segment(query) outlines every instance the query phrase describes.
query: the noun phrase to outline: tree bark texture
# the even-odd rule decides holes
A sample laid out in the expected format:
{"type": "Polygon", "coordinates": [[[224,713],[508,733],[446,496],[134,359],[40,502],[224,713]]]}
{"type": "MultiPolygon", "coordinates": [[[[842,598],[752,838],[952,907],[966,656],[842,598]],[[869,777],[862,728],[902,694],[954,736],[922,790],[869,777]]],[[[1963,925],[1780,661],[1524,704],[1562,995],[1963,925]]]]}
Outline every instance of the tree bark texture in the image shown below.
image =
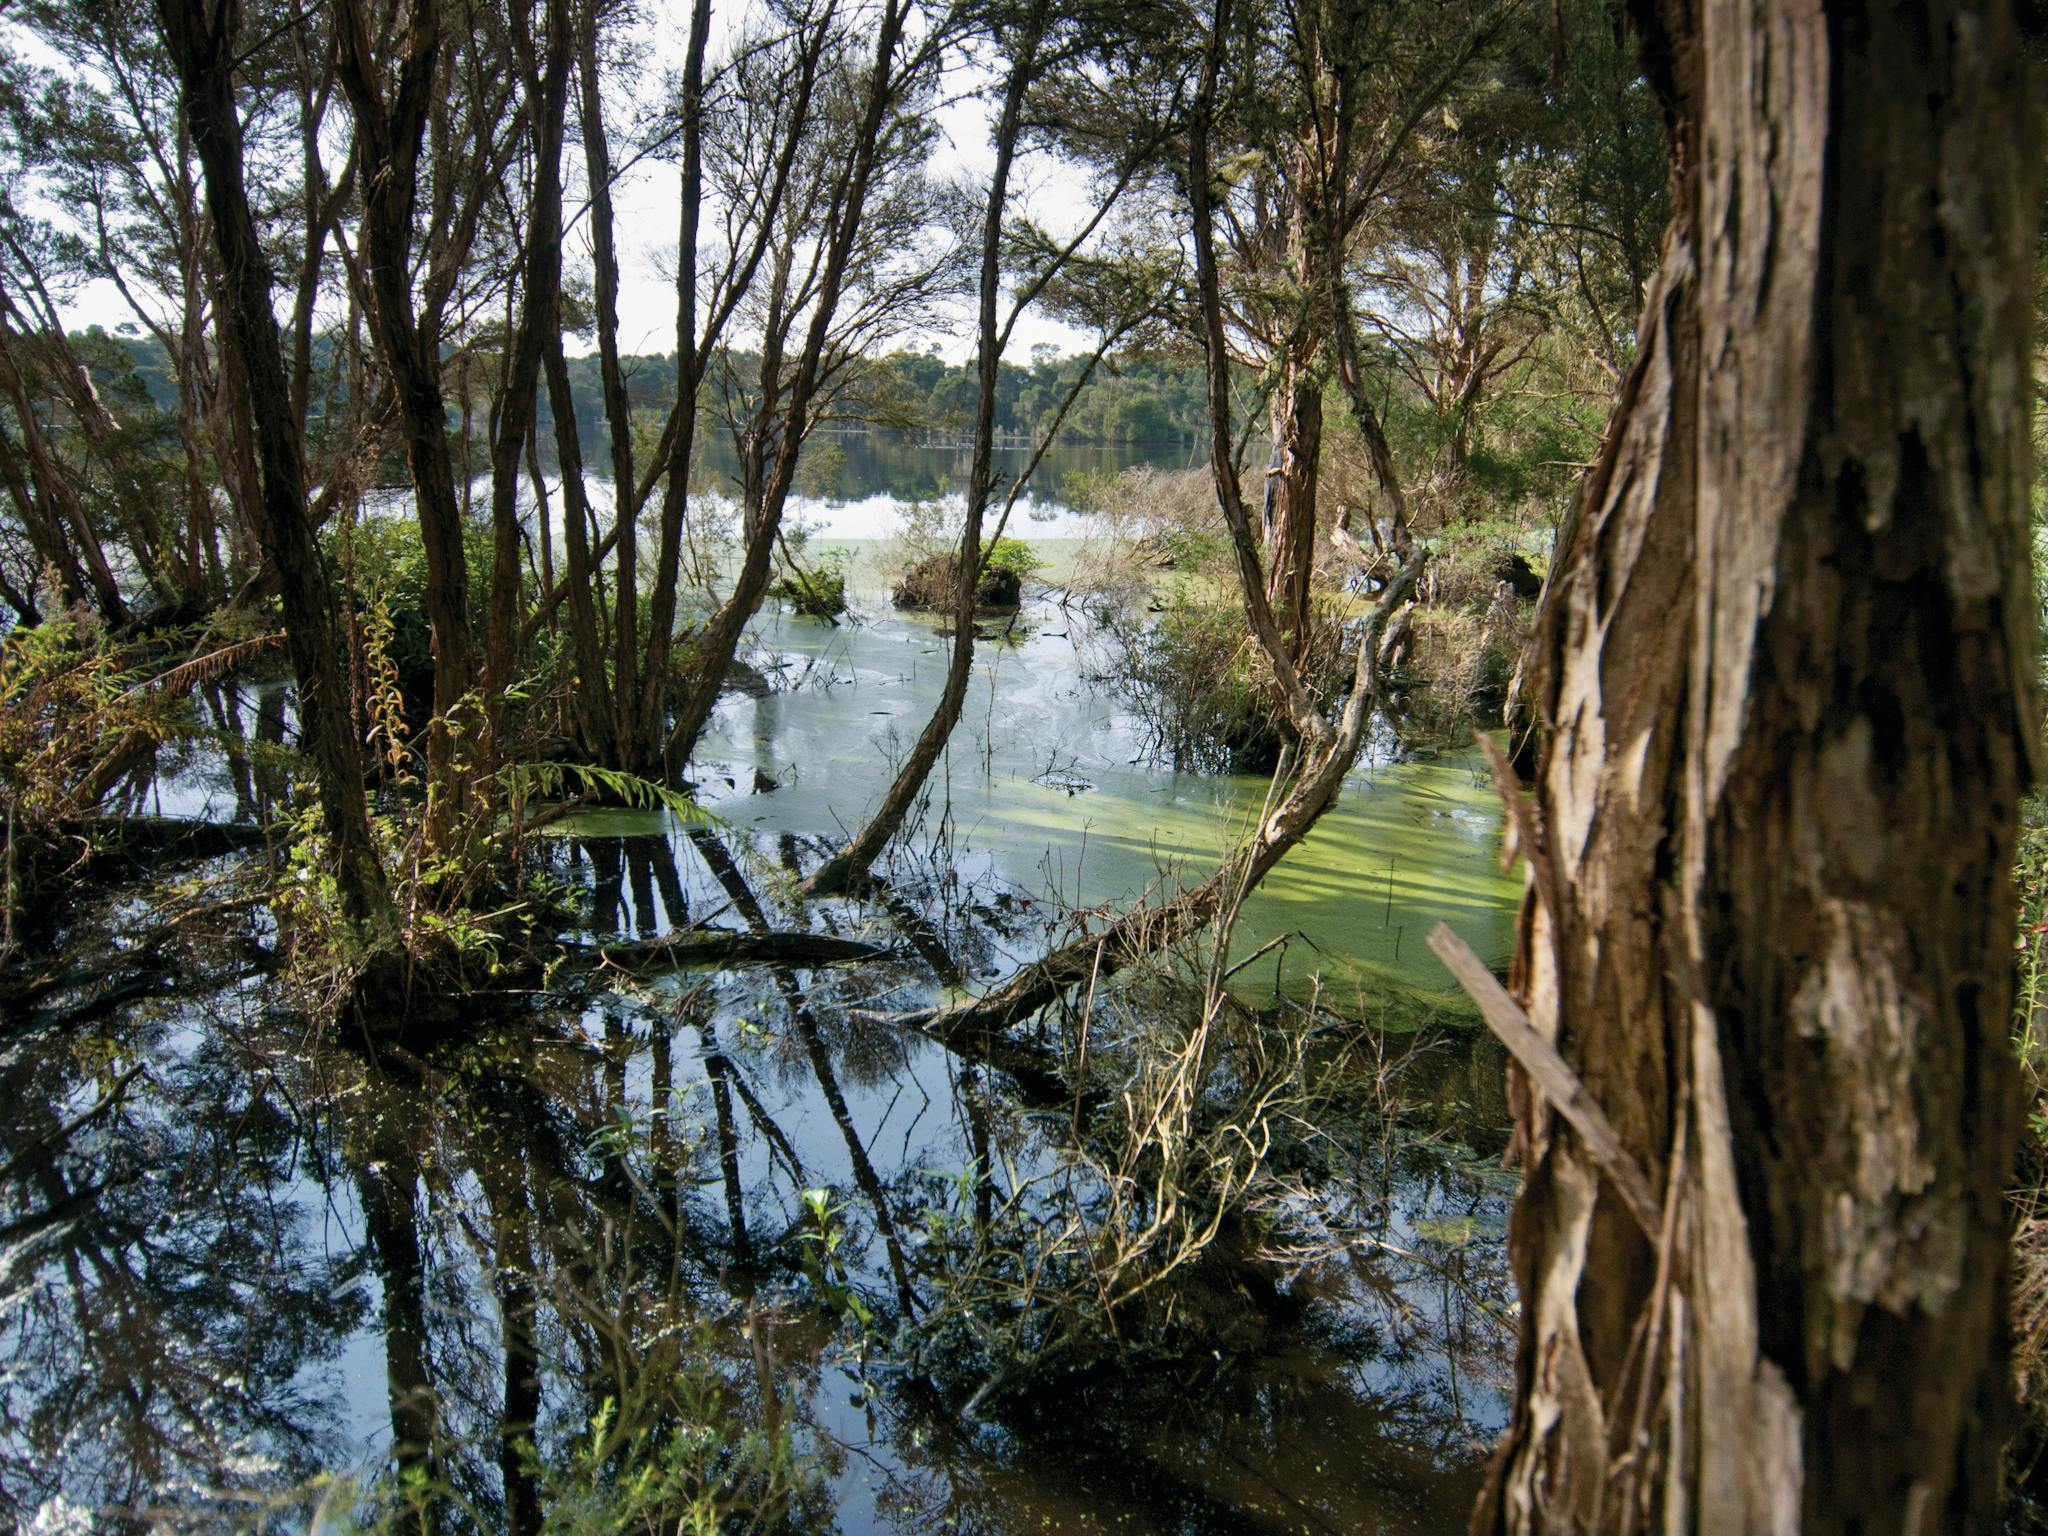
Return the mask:
{"type": "Polygon", "coordinates": [[[1951,0],[1927,6],[1641,0],[1636,17],[1672,129],[1673,218],[1642,326],[1640,354],[1538,617],[1534,697],[1550,736],[1532,800],[1511,808],[1530,876],[1512,982],[1531,1018],[1607,1115],[1659,1202],[1653,1231],[1622,1205],[1616,1176],[1519,1077],[1514,1086],[1526,1181],[1510,1234],[1522,1305],[1517,1407],[1474,1522],[1475,1531],[1938,1532],[1996,1530],[2006,1407],[2004,1190],[2017,1128],[2017,1077],[2008,1049],[2014,906],[2008,870],[2039,723],[2028,558],[2030,264],[2038,202],[2033,108],[2008,0],[1951,0]]]}
{"type": "Polygon", "coordinates": [[[220,261],[224,352],[246,376],[261,487],[259,534],[266,558],[276,572],[291,659],[297,680],[301,744],[314,766],[324,828],[332,846],[339,893],[348,918],[361,927],[388,921],[388,893],[368,825],[360,746],[353,725],[333,591],[322,566],[306,497],[303,444],[288,408],[290,398],[266,261],[248,201],[233,78],[238,9],[232,0],[208,6],[160,0],[159,17],[180,79],[181,105],[203,168],[210,221],[220,261]]]}
{"type": "Polygon", "coordinates": [[[1268,514],[1264,528],[1269,602],[1296,662],[1306,653],[1310,624],[1310,588],[1316,540],[1317,494],[1323,424],[1322,379],[1313,365],[1298,354],[1288,356],[1272,405],[1273,464],[1268,473],[1268,514]]]}

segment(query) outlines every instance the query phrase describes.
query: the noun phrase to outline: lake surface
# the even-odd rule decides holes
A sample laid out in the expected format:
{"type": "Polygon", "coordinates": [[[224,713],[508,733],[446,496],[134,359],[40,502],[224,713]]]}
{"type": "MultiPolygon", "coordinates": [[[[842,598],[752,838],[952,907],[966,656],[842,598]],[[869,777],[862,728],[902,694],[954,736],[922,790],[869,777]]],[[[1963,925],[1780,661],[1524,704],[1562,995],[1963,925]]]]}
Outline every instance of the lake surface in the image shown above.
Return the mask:
{"type": "MultiPolygon", "coordinates": [[[[800,905],[793,880],[865,814],[937,694],[947,640],[880,600],[891,552],[850,516],[820,535],[855,550],[856,619],[836,627],[769,611],[748,642],[768,692],[723,701],[695,765],[708,822],[599,810],[555,826],[536,863],[581,903],[576,942],[655,935],[688,925],[806,931],[874,942],[889,953],[861,966],[680,969],[575,964],[539,995],[499,996],[481,975],[469,1020],[400,1055],[312,1030],[270,972],[275,932],[247,865],[216,861],[97,895],[66,916],[1,1026],[0,1509],[36,1529],[534,1529],[582,1529],[641,1500],[739,1530],[764,1498],[795,1531],[1459,1532],[1508,1397],[1511,1324],[1499,1053],[1468,1028],[1420,939],[1442,917],[1489,955],[1505,951],[1515,888],[1498,870],[1497,805],[1468,759],[1405,760],[1382,738],[1325,821],[1244,912],[1236,952],[1292,936],[1244,972],[1190,1135],[1218,1148],[1260,1084],[1301,1084],[1300,1116],[1256,1119],[1276,1181],[1110,1314],[1099,1305],[1108,1274],[1162,1216],[1158,1162],[1131,1158],[1127,1115],[1201,1016],[1170,968],[1050,1017],[1013,1043],[940,1045],[890,1016],[999,981],[1093,908],[1204,872],[1264,794],[1264,781],[1164,772],[1102,676],[1101,636],[1047,589],[980,648],[965,720],[876,898],[800,905]]],[[[171,754],[145,802],[169,814],[231,815],[263,800],[261,753],[171,754]]],[[[284,734],[290,707],[276,689],[233,688],[210,702],[237,738],[284,734]]],[[[1213,1165],[1181,1170],[1196,1210],[1213,1165]]]]}
{"type": "MultiPolygon", "coordinates": [[[[970,478],[972,453],[967,442],[932,447],[907,435],[886,430],[835,432],[817,432],[806,444],[800,458],[795,500],[799,512],[831,521],[838,537],[891,536],[901,505],[955,497],[970,478]],[[847,518],[845,508],[863,509],[847,518]]],[[[1037,464],[1016,519],[1020,529],[1035,522],[1043,528],[1066,514],[1076,479],[1107,479],[1134,465],[1183,470],[1206,465],[1206,448],[1200,445],[1148,444],[1090,444],[1059,440],[1049,445],[1037,464]]],[[[737,457],[725,432],[701,432],[696,478],[718,488],[737,484],[737,457]]],[[[997,446],[993,462],[1002,491],[1031,465],[1032,449],[1016,443],[997,446]]],[[[1062,532],[1076,532],[1074,524],[1064,523],[1062,532]]]]}

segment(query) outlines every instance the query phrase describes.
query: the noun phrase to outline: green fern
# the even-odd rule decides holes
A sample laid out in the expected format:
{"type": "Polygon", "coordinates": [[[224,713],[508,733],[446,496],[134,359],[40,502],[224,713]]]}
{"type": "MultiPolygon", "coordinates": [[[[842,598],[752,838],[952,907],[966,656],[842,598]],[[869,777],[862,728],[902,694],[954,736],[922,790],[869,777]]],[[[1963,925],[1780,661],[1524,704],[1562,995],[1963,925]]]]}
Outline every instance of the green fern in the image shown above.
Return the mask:
{"type": "Polygon", "coordinates": [[[532,794],[553,799],[568,794],[573,781],[579,792],[596,794],[633,809],[666,809],[684,826],[723,830],[726,824],[681,791],[620,769],[569,762],[538,762],[505,765],[498,774],[512,804],[521,804],[532,794]]]}

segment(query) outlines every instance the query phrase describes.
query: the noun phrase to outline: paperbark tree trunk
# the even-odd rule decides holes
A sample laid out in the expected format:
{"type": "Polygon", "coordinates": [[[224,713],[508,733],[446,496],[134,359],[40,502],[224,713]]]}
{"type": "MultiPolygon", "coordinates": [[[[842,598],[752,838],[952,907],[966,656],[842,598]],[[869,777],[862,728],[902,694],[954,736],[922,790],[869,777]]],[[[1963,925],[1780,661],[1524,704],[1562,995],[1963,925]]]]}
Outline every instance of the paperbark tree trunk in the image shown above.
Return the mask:
{"type": "Polygon", "coordinates": [[[1523,1311],[1517,1405],[1474,1522],[1475,1531],[1916,1532],[1996,1530],[2006,1407],[2006,1182],[2017,1126],[2017,1076],[2007,1048],[2015,904],[2009,876],[2019,798],[2035,774],[2037,704],[2028,551],[2030,264],[2038,206],[2035,112],[2009,0],[1948,0],[1923,7],[1642,0],[1636,15],[1673,130],[1673,214],[1633,373],[1538,621],[1536,702],[1551,733],[1532,803],[1513,806],[1530,874],[1513,985],[1647,1179],[1661,1214],[1640,1222],[1618,1196],[1623,1179],[1522,1080],[1514,1085],[1526,1181],[1510,1234],[1523,1311]]]}
{"type": "Polygon", "coordinates": [[[1308,355],[1321,338],[1304,338],[1303,344],[1285,360],[1272,405],[1273,464],[1269,470],[1264,538],[1268,601],[1288,645],[1290,658],[1299,663],[1307,652],[1310,627],[1310,585],[1315,555],[1317,492],[1323,424],[1322,382],[1308,355]]]}

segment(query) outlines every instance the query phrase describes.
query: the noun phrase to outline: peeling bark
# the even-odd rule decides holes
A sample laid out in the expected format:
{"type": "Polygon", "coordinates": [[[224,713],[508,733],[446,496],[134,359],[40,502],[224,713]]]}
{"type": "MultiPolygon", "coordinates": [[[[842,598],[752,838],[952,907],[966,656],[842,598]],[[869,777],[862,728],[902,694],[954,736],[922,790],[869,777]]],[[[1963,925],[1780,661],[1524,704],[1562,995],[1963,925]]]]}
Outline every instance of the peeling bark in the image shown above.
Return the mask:
{"type": "Polygon", "coordinates": [[[1531,803],[1512,806],[1530,875],[1512,984],[1649,1179],[1662,1225],[1646,1237],[1583,1141],[1517,1074],[1518,1139],[1527,1175],[1510,1238],[1523,1303],[1518,1398],[1474,1531],[1922,1532],[1995,1530],[2006,1410],[2004,1188],[2017,1129],[2017,1077],[2007,1049],[2014,901],[2009,874],[2020,797],[2037,770],[2027,515],[2030,264],[2038,205],[2033,114],[2010,4],[1752,6],[1672,0],[1638,6],[1648,65],[1673,124],[1673,213],[1633,372],[1538,617],[1533,694],[1550,739],[1531,803]]]}

